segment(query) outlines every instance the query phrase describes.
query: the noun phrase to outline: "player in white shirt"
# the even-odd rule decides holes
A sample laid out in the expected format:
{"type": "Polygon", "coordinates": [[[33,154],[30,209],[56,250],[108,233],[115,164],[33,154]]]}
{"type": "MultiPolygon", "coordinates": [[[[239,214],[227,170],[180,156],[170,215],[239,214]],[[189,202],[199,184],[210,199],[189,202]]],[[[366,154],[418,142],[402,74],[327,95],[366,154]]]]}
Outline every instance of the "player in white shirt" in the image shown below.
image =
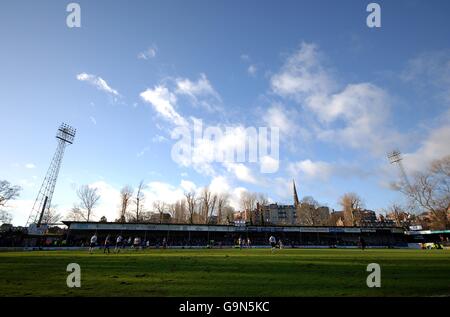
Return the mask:
{"type": "Polygon", "coordinates": [[[116,241],[115,252],[118,253],[120,252],[120,248],[121,248],[123,244],[122,243],[123,239],[121,235],[119,234],[117,237],[116,241]]]}
{"type": "Polygon", "coordinates": [[[134,241],[134,245],[133,246],[136,250],[140,249],[141,245],[141,241],[140,237],[135,237],[134,241]]]}
{"type": "Polygon", "coordinates": [[[97,235],[95,234],[91,237],[90,241],[90,245],[89,252],[92,253],[97,243],[97,235]]]}
{"type": "Polygon", "coordinates": [[[270,235],[269,242],[271,246],[271,251],[273,252],[276,246],[276,238],[272,235],[271,237],[270,235]]]}

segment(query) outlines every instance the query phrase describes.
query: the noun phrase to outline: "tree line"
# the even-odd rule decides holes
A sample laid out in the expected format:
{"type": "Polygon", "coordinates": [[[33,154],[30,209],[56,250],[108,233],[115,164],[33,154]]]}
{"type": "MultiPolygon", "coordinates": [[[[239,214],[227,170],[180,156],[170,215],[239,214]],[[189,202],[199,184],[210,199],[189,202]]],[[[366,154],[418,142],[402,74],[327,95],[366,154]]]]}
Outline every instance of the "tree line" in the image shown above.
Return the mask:
{"type": "MultiPolygon", "coordinates": [[[[115,222],[147,222],[197,224],[227,224],[235,220],[235,210],[230,204],[230,195],[226,193],[214,193],[206,186],[198,192],[188,191],[184,193],[184,197],[173,203],[169,203],[159,200],[154,201],[150,211],[144,207],[145,197],[144,193],[145,185],[142,180],[135,190],[130,186],[125,186],[121,189],[118,213],[115,222]]],[[[407,179],[391,184],[392,188],[404,194],[406,203],[402,204],[396,203],[383,210],[384,214],[379,214],[379,219],[390,218],[397,226],[421,225],[425,228],[434,229],[450,229],[450,156],[446,156],[441,159],[433,161],[428,168],[423,171],[415,173],[409,182],[407,179]]],[[[322,206],[312,197],[308,196],[303,198],[296,207],[296,224],[317,226],[324,225],[336,225],[340,220],[344,226],[353,226],[360,225],[365,211],[363,199],[357,193],[346,193],[340,198],[339,203],[343,211],[339,214],[330,214],[328,208],[322,206]]],[[[92,221],[95,209],[101,199],[97,189],[83,184],[77,191],[78,201],[66,216],[67,220],[86,221],[92,221]]],[[[265,194],[243,191],[240,197],[240,208],[246,220],[253,224],[261,224],[265,222],[263,212],[269,201],[265,194]]],[[[11,223],[12,215],[6,208],[9,202],[19,197],[21,188],[4,180],[0,180],[0,223],[11,223]]],[[[57,212],[57,206],[51,206],[44,216],[43,223],[54,223],[63,218],[57,212]]],[[[108,221],[103,215],[99,221],[108,221]]]]}

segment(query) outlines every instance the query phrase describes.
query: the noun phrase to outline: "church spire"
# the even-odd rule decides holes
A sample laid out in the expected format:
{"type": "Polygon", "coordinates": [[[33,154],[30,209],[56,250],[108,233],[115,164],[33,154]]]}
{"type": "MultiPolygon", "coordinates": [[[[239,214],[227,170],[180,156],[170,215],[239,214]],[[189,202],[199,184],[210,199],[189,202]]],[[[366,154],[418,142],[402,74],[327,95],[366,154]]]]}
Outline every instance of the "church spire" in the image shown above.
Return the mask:
{"type": "Polygon", "coordinates": [[[296,209],[299,204],[299,201],[296,188],[295,182],[293,179],[293,194],[294,202],[294,206],[296,209]]]}

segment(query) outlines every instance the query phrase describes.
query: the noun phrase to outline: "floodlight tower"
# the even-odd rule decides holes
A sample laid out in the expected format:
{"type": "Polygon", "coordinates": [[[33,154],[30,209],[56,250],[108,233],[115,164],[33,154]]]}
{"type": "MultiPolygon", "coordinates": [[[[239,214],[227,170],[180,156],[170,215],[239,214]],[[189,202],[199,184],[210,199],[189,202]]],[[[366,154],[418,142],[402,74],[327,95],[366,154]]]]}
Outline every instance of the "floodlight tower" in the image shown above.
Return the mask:
{"type": "Polygon", "coordinates": [[[404,168],[402,162],[402,157],[400,151],[396,150],[395,150],[387,154],[389,160],[391,164],[398,164],[399,168],[401,172],[402,177],[408,187],[408,189],[412,187],[411,186],[404,168]]]}
{"type": "Polygon", "coordinates": [[[40,189],[26,224],[28,226],[34,223],[38,227],[40,227],[45,213],[49,211],[50,206],[61,164],[65,148],[69,144],[73,144],[76,132],[74,128],[69,125],[62,123],[58,129],[55,137],[58,139],[58,144],[49,168],[40,189]]]}

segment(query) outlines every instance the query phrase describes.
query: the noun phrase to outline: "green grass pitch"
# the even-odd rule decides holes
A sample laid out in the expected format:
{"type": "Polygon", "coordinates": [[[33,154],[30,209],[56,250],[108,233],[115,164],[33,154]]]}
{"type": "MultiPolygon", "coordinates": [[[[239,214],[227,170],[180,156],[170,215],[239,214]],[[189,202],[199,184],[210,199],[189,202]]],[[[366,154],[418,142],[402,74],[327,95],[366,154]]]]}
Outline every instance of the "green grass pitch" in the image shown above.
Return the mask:
{"type": "Polygon", "coordinates": [[[273,255],[269,249],[247,249],[157,250],[153,249],[140,251],[126,250],[119,254],[104,254],[99,249],[92,255],[85,251],[52,251],[6,252],[0,253],[0,296],[226,296],[411,296],[450,296],[450,250],[392,250],[290,249],[276,250],[273,255]],[[66,279],[69,273],[65,271],[68,264],[75,262],[81,266],[81,288],[67,288],[66,279]],[[369,273],[366,268],[372,261],[381,265],[381,288],[367,288],[366,279],[369,273]]]}

